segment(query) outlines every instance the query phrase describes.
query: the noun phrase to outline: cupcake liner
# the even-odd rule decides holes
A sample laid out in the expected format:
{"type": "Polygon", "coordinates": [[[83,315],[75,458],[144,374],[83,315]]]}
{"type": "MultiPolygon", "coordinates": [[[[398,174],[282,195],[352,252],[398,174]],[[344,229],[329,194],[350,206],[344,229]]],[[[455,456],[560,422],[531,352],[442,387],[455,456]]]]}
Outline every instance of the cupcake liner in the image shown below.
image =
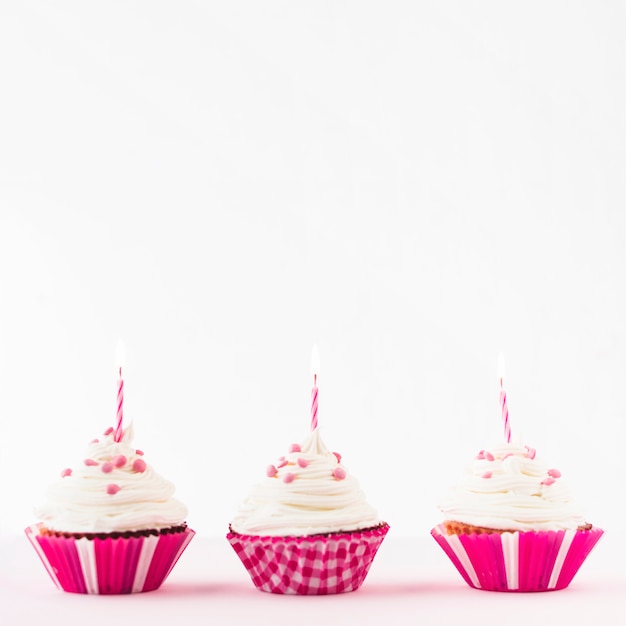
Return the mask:
{"type": "Polygon", "coordinates": [[[453,563],[468,585],[474,588],[492,591],[519,592],[530,592],[559,590],[568,586],[576,573],[603,533],[602,529],[514,532],[448,535],[443,524],[431,529],[432,535],[453,563]]]}
{"type": "Polygon", "coordinates": [[[67,592],[97,594],[121,594],[152,591],[160,587],[195,534],[193,530],[186,527],[185,531],[142,536],[94,538],[40,535],[41,523],[24,529],[28,538],[57,587],[67,592]]]}
{"type": "Polygon", "coordinates": [[[230,531],[227,538],[244,565],[256,587],[263,591],[279,594],[314,595],[334,594],[353,591],[359,588],[365,579],[376,553],[389,529],[387,523],[375,528],[347,533],[337,533],[304,537],[276,537],[243,535],[230,531]]]}

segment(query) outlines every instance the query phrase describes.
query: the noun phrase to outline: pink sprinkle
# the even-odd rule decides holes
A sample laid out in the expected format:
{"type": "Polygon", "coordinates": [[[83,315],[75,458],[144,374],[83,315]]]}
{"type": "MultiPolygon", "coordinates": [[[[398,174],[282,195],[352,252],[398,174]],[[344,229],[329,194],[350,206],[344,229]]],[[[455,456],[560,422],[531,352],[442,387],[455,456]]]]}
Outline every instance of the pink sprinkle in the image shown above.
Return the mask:
{"type": "Polygon", "coordinates": [[[95,439],[91,440],[89,445],[93,445],[94,444],[99,443],[99,441],[96,437],[95,439]]]}
{"type": "Polygon", "coordinates": [[[288,461],[284,459],[282,460],[281,460],[277,467],[280,468],[285,467],[288,463],[288,461]]]}
{"type": "Polygon", "coordinates": [[[488,479],[492,477],[492,472],[490,471],[486,472],[482,475],[482,478],[488,479]]]}
{"type": "Polygon", "coordinates": [[[114,467],[113,463],[109,462],[104,462],[101,467],[102,472],[107,473],[109,473],[113,471],[114,467]]]}
{"type": "Polygon", "coordinates": [[[133,463],[132,468],[135,472],[141,473],[145,471],[147,466],[146,465],[145,461],[141,459],[136,459],[133,463]]]}
{"type": "Polygon", "coordinates": [[[113,427],[109,427],[103,434],[105,435],[103,436],[107,436],[114,432],[114,431],[113,427]]]}
{"type": "Polygon", "coordinates": [[[557,469],[552,469],[548,470],[548,475],[553,478],[560,478],[561,476],[561,472],[557,469]]]}
{"type": "Polygon", "coordinates": [[[501,460],[505,460],[505,459],[510,457],[513,456],[512,453],[508,453],[504,455],[501,460]]]}
{"type": "Polygon", "coordinates": [[[333,453],[337,459],[337,462],[340,463],[342,458],[341,454],[337,452],[333,452],[333,453]]]}
{"type": "Polygon", "coordinates": [[[114,495],[119,492],[121,488],[116,484],[112,483],[112,484],[107,485],[106,490],[107,494],[112,495],[114,495]]]}
{"type": "Polygon", "coordinates": [[[61,473],[61,477],[64,478],[72,475],[72,469],[70,468],[64,468],[61,473]]]}
{"type": "Polygon", "coordinates": [[[298,458],[297,462],[298,466],[302,468],[305,468],[309,465],[309,461],[303,458],[298,458]]]}
{"type": "Polygon", "coordinates": [[[123,455],[118,455],[113,458],[113,464],[117,467],[123,467],[127,462],[127,457],[123,455]]]}
{"type": "Polygon", "coordinates": [[[295,443],[290,445],[289,450],[290,453],[299,452],[301,451],[301,448],[299,444],[295,443]]]}
{"type": "Polygon", "coordinates": [[[86,466],[97,466],[98,464],[99,463],[91,459],[86,459],[85,458],[84,463],[86,466]]]}
{"type": "Polygon", "coordinates": [[[549,476],[549,477],[545,479],[542,481],[541,482],[542,485],[548,485],[546,486],[552,485],[555,481],[555,479],[553,477],[549,476]]]}
{"type": "Polygon", "coordinates": [[[484,450],[481,450],[475,458],[478,460],[483,460],[485,457],[484,450]]]}
{"type": "Polygon", "coordinates": [[[295,474],[289,472],[284,475],[283,480],[284,483],[291,483],[295,478],[295,474]]]}
{"type": "Polygon", "coordinates": [[[276,476],[277,472],[277,468],[273,465],[268,465],[266,471],[266,473],[268,477],[272,477],[276,476]]]}
{"type": "Polygon", "coordinates": [[[530,458],[532,460],[535,458],[536,454],[536,450],[533,448],[526,446],[527,452],[525,456],[528,458],[530,458]]]}
{"type": "Polygon", "coordinates": [[[136,449],[135,452],[137,455],[142,456],[144,455],[144,452],[142,450],[136,449]]]}
{"type": "Polygon", "coordinates": [[[489,452],[485,452],[484,456],[487,461],[494,461],[495,459],[494,455],[493,454],[489,452]]]}
{"type": "Polygon", "coordinates": [[[344,469],[340,467],[336,467],[333,471],[332,474],[334,478],[338,480],[342,480],[346,478],[346,473],[344,469]]]}

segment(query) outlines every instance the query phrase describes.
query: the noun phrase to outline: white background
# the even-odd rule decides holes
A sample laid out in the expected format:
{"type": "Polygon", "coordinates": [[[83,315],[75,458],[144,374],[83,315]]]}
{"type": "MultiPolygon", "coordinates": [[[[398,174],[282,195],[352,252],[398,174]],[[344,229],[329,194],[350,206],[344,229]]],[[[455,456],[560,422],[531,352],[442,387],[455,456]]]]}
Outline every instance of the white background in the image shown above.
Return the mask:
{"type": "Polygon", "coordinates": [[[115,343],[120,336],[127,346],[125,414],[135,422],[136,443],[159,472],[174,481],[198,536],[223,537],[233,512],[267,465],[308,432],[311,379],[308,365],[313,342],[321,349],[320,420],[328,446],[339,451],[396,537],[425,537],[441,517],[435,505],[472,455],[502,438],[496,375],[497,353],[505,352],[512,428],[552,466],[560,468],[590,521],[608,530],[623,524],[626,351],[626,150],[626,11],[620,2],[333,2],[0,2],[0,530],[15,534],[34,521],[32,507],[61,469],[81,462],[85,445],[115,421],[115,343]]]}

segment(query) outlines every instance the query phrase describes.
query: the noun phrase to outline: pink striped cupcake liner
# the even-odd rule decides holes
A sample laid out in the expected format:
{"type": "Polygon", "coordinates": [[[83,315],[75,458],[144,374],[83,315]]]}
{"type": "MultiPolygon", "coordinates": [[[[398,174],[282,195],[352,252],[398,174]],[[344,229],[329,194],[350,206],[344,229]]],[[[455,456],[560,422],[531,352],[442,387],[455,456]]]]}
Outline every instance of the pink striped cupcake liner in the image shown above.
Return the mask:
{"type": "Polygon", "coordinates": [[[516,532],[457,535],[448,535],[443,524],[431,529],[432,535],[450,559],[469,586],[481,590],[511,592],[533,592],[559,590],[567,587],[603,533],[602,529],[516,532]]]}
{"type": "Polygon", "coordinates": [[[374,558],[389,528],[386,523],[375,528],[360,531],[303,537],[275,537],[242,535],[231,531],[227,534],[227,538],[248,572],[255,586],[260,590],[276,594],[317,595],[336,594],[358,590],[365,579],[374,558]]]}
{"type": "Polygon", "coordinates": [[[40,534],[41,524],[24,529],[26,534],[56,586],[67,592],[94,594],[123,594],[152,591],[160,587],[195,534],[193,530],[187,528],[183,531],[144,536],[93,538],[80,538],[40,534]]]}

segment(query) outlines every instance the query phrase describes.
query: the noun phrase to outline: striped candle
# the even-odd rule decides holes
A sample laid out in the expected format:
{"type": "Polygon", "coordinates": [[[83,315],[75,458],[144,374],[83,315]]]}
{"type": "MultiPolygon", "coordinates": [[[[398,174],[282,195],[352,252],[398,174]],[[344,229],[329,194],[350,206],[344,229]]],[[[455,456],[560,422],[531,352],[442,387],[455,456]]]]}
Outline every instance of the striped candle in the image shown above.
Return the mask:
{"type": "Polygon", "coordinates": [[[317,377],[318,376],[314,375],[314,383],[311,396],[312,400],[311,409],[311,431],[314,431],[318,426],[318,420],[317,416],[318,408],[318,388],[316,384],[317,377]]]}
{"type": "Polygon", "coordinates": [[[311,394],[311,431],[314,431],[318,426],[318,419],[317,415],[318,411],[318,396],[317,377],[319,370],[319,353],[316,345],[313,346],[311,361],[311,372],[313,376],[313,386],[311,394]]]}
{"type": "Polygon", "coordinates": [[[502,416],[503,423],[504,429],[504,436],[507,443],[510,443],[511,439],[511,432],[509,420],[509,415],[507,403],[507,398],[506,391],[502,387],[502,379],[500,379],[500,383],[501,387],[500,392],[500,400],[502,416]]]}
{"type": "Polygon", "coordinates": [[[500,402],[502,419],[504,431],[505,442],[510,443],[511,439],[511,431],[509,419],[509,415],[506,392],[503,386],[503,378],[505,370],[505,364],[503,355],[500,353],[498,360],[498,374],[500,386],[500,402]]]}
{"type": "Polygon", "coordinates": [[[119,340],[116,348],[116,359],[118,366],[118,372],[119,376],[118,381],[117,404],[116,423],[116,427],[114,435],[114,442],[120,442],[123,435],[123,412],[124,390],[124,381],[122,375],[122,367],[124,359],[124,347],[122,342],[119,340]]]}
{"type": "Polygon", "coordinates": [[[119,371],[118,391],[117,396],[117,425],[115,431],[114,437],[114,441],[119,442],[121,441],[123,433],[123,411],[124,389],[124,381],[122,377],[122,369],[120,366],[119,371]]]}

